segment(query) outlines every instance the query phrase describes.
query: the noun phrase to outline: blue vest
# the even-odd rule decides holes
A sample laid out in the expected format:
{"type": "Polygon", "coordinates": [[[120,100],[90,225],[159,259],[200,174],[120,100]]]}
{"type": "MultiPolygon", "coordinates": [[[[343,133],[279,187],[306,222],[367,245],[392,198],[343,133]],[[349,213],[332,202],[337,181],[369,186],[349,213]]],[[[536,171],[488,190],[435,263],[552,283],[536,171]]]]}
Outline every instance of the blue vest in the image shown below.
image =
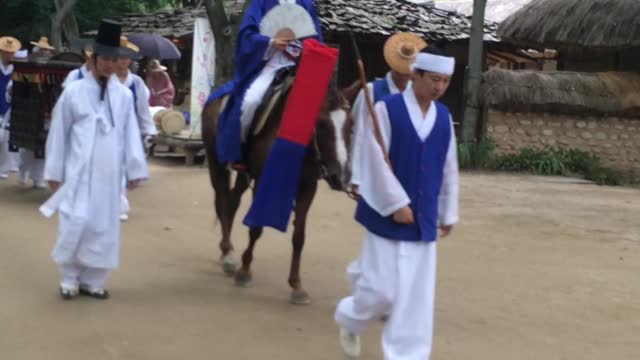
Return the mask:
{"type": "Polygon", "coordinates": [[[8,85],[12,78],[12,74],[5,75],[1,70],[0,72],[0,116],[4,116],[10,108],[10,104],[6,101],[6,96],[8,85]]]}
{"type": "Polygon", "coordinates": [[[384,79],[379,79],[373,82],[374,102],[374,104],[380,101],[390,95],[391,95],[391,91],[389,87],[389,85],[385,77],[384,79]]]}
{"type": "Polygon", "coordinates": [[[448,109],[442,104],[435,102],[437,113],[435,124],[431,132],[424,141],[421,140],[412,122],[405,103],[402,94],[395,94],[384,99],[390,117],[391,133],[391,141],[389,156],[395,175],[411,200],[410,206],[414,214],[415,224],[405,225],[394,222],[392,216],[384,217],[369,206],[361,196],[356,211],[356,220],[372,233],[385,238],[401,241],[435,241],[437,237],[438,213],[438,199],[443,179],[443,174],[451,137],[451,127],[448,109]]]}

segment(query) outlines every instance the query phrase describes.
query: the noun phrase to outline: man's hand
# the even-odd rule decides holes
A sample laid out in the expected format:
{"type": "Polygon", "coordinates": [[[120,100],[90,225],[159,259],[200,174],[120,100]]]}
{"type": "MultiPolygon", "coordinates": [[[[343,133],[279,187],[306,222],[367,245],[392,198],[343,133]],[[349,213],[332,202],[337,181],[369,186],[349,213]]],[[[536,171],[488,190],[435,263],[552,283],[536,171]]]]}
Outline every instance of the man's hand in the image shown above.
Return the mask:
{"type": "Polygon", "coordinates": [[[277,49],[278,50],[284,50],[288,46],[291,39],[281,38],[273,38],[272,44],[273,48],[277,49]]]}
{"type": "Polygon", "coordinates": [[[61,182],[55,181],[48,181],[48,184],[49,188],[52,192],[56,192],[60,187],[61,186],[61,182]]]}
{"type": "Polygon", "coordinates": [[[413,212],[409,206],[406,206],[396,211],[393,215],[393,220],[398,223],[401,224],[412,224],[416,221],[414,221],[414,216],[413,212]]]}
{"type": "Polygon", "coordinates": [[[449,236],[451,232],[453,229],[453,225],[441,225],[439,226],[440,232],[440,237],[444,238],[445,237],[449,236]]]}
{"type": "Polygon", "coordinates": [[[140,182],[140,180],[132,180],[128,181],[127,189],[129,190],[133,190],[137,188],[140,182]]]}

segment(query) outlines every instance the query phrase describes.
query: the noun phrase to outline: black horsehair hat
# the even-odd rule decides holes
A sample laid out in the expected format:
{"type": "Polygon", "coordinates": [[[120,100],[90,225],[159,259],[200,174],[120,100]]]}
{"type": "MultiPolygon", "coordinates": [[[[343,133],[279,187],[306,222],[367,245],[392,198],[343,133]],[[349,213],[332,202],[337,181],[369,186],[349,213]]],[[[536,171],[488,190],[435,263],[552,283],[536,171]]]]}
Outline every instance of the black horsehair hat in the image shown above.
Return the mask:
{"type": "Polygon", "coordinates": [[[121,49],[121,40],[120,40],[122,24],[116,21],[107,19],[103,19],[99,27],[98,32],[93,45],[93,50],[96,55],[101,56],[112,56],[117,57],[123,55],[123,49],[121,49]]]}

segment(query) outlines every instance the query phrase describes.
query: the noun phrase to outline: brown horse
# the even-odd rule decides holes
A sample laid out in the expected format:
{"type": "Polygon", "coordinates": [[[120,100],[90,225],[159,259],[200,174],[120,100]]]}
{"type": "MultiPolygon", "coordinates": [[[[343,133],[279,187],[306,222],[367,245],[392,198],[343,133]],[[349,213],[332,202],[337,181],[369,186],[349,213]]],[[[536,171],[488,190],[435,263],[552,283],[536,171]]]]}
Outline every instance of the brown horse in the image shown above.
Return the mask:
{"type": "MultiPolygon", "coordinates": [[[[292,241],[293,251],[288,282],[292,289],[290,301],[294,304],[309,304],[310,300],[308,293],[304,290],[300,276],[300,262],[305,239],[305,229],[308,211],[316,193],[319,179],[324,178],[333,190],[343,191],[349,178],[348,161],[348,153],[352,124],[348,102],[336,88],[330,87],[317,120],[313,139],[308,147],[299,184],[294,207],[294,231],[292,241]]],[[[254,248],[262,233],[263,228],[253,228],[249,230],[249,244],[242,256],[242,267],[236,271],[236,263],[232,256],[233,246],[231,240],[232,225],[242,196],[253,180],[255,190],[271,146],[276,137],[288,94],[287,89],[284,95],[276,101],[261,130],[247,141],[246,156],[247,173],[238,175],[233,185],[231,173],[227,166],[218,162],[215,149],[217,116],[220,112],[222,101],[211,101],[204,109],[202,117],[202,134],[207,156],[211,183],[215,193],[215,212],[221,224],[222,238],[219,245],[222,253],[221,258],[224,272],[229,276],[235,276],[236,285],[247,286],[252,280],[251,267],[254,248]]],[[[256,114],[256,119],[260,118],[260,114],[256,114]]]]}

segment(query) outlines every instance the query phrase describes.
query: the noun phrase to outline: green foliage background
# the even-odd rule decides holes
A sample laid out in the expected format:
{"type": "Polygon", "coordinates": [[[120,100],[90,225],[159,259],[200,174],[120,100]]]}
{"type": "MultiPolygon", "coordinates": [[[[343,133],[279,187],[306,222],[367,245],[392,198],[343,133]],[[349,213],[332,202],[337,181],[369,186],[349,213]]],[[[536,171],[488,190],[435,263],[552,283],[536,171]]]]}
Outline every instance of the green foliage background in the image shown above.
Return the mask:
{"type": "MultiPolygon", "coordinates": [[[[55,11],[55,6],[53,0],[0,0],[0,35],[11,35],[25,42],[36,40],[41,36],[50,36],[51,18],[55,11]]],[[[74,14],[78,22],[80,33],[96,28],[101,18],[120,15],[126,13],[150,11],[170,6],[182,5],[180,1],[170,0],[79,0],[74,9],[74,14]]]]}

